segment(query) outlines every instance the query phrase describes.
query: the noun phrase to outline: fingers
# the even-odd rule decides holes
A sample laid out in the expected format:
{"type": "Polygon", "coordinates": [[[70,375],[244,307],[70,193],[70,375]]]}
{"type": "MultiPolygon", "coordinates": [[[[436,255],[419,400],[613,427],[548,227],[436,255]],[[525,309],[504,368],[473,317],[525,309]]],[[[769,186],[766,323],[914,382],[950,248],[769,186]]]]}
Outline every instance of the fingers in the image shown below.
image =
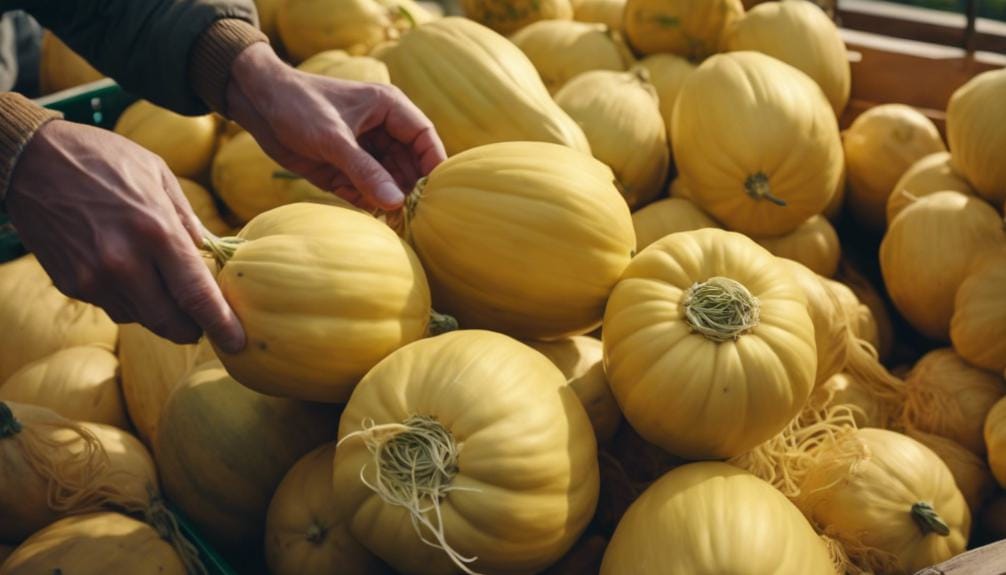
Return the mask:
{"type": "Polygon", "coordinates": [[[147,261],[133,272],[124,285],[124,293],[131,301],[122,303],[121,308],[125,309],[131,321],[137,321],[156,334],[179,344],[195,343],[200,338],[203,330],[183,311],[167,289],[165,283],[151,262],[147,261]]]}
{"type": "Polygon", "coordinates": [[[390,99],[390,108],[385,123],[385,128],[389,135],[400,142],[409,146],[416,157],[423,176],[427,175],[440,163],[446,159],[446,154],[444,146],[432,123],[412,101],[407,98],[401,90],[393,87],[387,91],[390,99]]]}
{"type": "Polygon", "coordinates": [[[161,173],[165,192],[174,207],[183,227],[188,233],[196,246],[201,246],[205,235],[203,225],[194,212],[177,179],[164,164],[161,173]]]}
{"type": "Polygon", "coordinates": [[[331,138],[326,160],[338,167],[348,178],[355,188],[370,198],[383,209],[392,210],[399,208],[404,202],[404,194],[388,171],[371,155],[360,147],[355,138],[340,131],[331,138]]]}

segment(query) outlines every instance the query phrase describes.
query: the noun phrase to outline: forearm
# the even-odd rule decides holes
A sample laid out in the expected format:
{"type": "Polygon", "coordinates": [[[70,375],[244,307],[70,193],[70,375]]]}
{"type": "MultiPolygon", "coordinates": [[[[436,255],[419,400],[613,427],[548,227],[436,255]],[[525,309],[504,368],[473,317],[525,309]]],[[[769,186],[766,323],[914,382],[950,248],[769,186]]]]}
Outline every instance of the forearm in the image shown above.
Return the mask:
{"type": "Polygon", "coordinates": [[[36,131],[47,122],[60,117],[58,113],[44,109],[21,95],[11,92],[0,94],[0,211],[3,211],[4,201],[14,168],[23,150],[36,131]]]}

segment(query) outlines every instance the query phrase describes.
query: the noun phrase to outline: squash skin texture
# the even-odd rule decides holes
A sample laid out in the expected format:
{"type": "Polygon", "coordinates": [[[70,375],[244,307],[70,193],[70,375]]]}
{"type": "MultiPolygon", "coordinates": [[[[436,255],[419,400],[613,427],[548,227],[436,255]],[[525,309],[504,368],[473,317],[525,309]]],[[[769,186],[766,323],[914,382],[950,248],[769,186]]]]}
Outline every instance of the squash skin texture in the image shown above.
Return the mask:
{"type": "Polygon", "coordinates": [[[712,56],[688,76],[678,96],[671,122],[671,141],[680,179],[698,205],[728,228],[753,236],[776,236],[791,232],[810,217],[821,212],[835,193],[842,174],[843,160],[837,122],[822,91],[809,77],[791,66],[757,52],[732,52],[712,56]],[[778,205],[766,193],[784,202],[786,206],[778,205]]]}
{"type": "Polygon", "coordinates": [[[553,339],[590,332],[599,325],[608,295],[630,259],[636,244],[629,209],[616,187],[609,167],[585,154],[559,145],[534,142],[507,142],[480,147],[452,157],[433,170],[419,194],[407,226],[411,241],[429,276],[436,310],[454,316],[463,328],[488,329],[523,339],[553,339]]]}
{"type": "Polygon", "coordinates": [[[297,63],[301,62],[320,52],[335,49],[343,49],[355,55],[368,53],[369,49],[383,41],[396,35],[393,23],[391,9],[374,0],[285,0],[279,5],[276,22],[278,34],[289,56],[297,63]]]}
{"type": "Polygon", "coordinates": [[[656,241],[669,234],[684,231],[690,231],[709,227],[718,228],[719,224],[707,215],[690,200],[672,197],[656,201],[632,213],[633,224],[636,235],[637,251],[640,251],[656,241]]]}
{"type": "Polygon", "coordinates": [[[993,474],[1001,487],[1006,488],[1006,399],[1001,399],[990,411],[986,419],[984,427],[984,437],[989,450],[989,464],[993,474]]]}
{"type": "Polygon", "coordinates": [[[917,431],[908,430],[906,434],[930,449],[942,459],[952,474],[957,485],[965,499],[973,518],[980,512],[984,503],[995,491],[996,482],[988,466],[983,459],[953,440],[939,436],[917,431]]]}
{"type": "Polygon", "coordinates": [[[849,352],[849,342],[850,329],[847,315],[839,300],[829,290],[822,277],[800,263],[790,260],[780,259],[780,264],[788,270],[802,291],[807,300],[807,309],[814,327],[815,346],[817,353],[817,368],[815,380],[815,387],[823,384],[833,376],[839,373],[846,365],[849,352]]]}
{"type": "Polygon", "coordinates": [[[227,235],[231,230],[231,226],[224,221],[210,192],[200,184],[187,178],[178,178],[179,184],[194,213],[208,230],[217,235],[227,235]]]}
{"type": "Polygon", "coordinates": [[[587,413],[559,370],[546,357],[501,334],[476,330],[462,330],[415,342],[386,358],[361,381],[342,415],[334,468],[334,490],[343,495],[352,533],[365,546],[401,573],[457,573],[445,552],[421,542],[405,508],[384,503],[361,479],[361,470],[368,483],[376,481],[374,457],[360,438],[345,438],[360,429],[365,419],[377,425],[402,422],[415,413],[431,417],[447,429],[461,448],[451,486],[457,487],[440,500],[446,542],[460,554],[479,558],[469,567],[483,573],[537,573],[556,561],[571,548],[592,517],[598,497],[599,481],[596,444],[587,413]]]}
{"type": "Polygon", "coordinates": [[[43,30],[40,47],[39,76],[39,82],[41,95],[46,95],[102,79],[104,75],[93,67],[83,58],[71,49],[49,30],[43,30]]]}
{"type": "Polygon", "coordinates": [[[198,116],[184,116],[141,99],[127,108],[117,120],[114,131],[140,145],[161,157],[177,177],[196,178],[204,174],[209,167],[216,149],[219,123],[213,114],[198,116]]]}
{"type": "Polygon", "coordinates": [[[671,125],[674,107],[679,93],[686,79],[695,69],[696,65],[684,58],[673,54],[660,53],[649,56],[640,60],[638,64],[648,71],[651,83],[657,91],[659,108],[670,142],[671,125]]]}
{"type": "Polygon", "coordinates": [[[574,20],[587,23],[599,23],[607,25],[611,30],[622,31],[623,25],[623,16],[626,0],[575,0],[573,4],[574,20]]]}
{"type": "Polygon", "coordinates": [[[619,35],[603,25],[561,20],[543,20],[529,25],[513,34],[509,39],[519,47],[534,65],[550,93],[554,95],[570,80],[583,73],[594,70],[624,71],[633,58],[619,35]]]}
{"type": "Polygon", "coordinates": [[[658,53],[673,53],[699,62],[720,50],[724,34],[733,23],[743,17],[744,10],[740,0],[628,0],[623,15],[625,33],[630,43],[637,53],[648,55],[658,53]]]}
{"type": "Polygon", "coordinates": [[[391,84],[390,76],[384,63],[374,57],[366,56],[352,56],[342,50],[329,50],[314,55],[297,66],[300,71],[341,79],[372,83],[391,84]]]}
{"type": "Polygon", "coordinates": [[[605,553],[600,573],[604,575],[660,575],[671,573],[710,575],[725,573],[743,573],[753,575],[784,573],[836,574],[825,544],[795,506],[768,483],[734,466],[718,462],[689,463],[670,471],[649,487],[631,506],[620,522],[605,553]]]}
{"type": "Polygon", "coordinates": [[[802,264],[817,274],[826,277],[832,277],[837,272],[841,255],[841,248],[838,235],[831,223],[823,216],[816,214],[787,235],[763,238],[754,238],[757,242],[778,257],[786,258],[802,264]]]}
{"type": "Polygon", "coordinates": [[[628,422],[644,438],[671,453],[689,459],[729,458],[747,451],[781,431],[804,405],[814,386],[817,361],[814,326],[807,310],[807,299],[796,280],[777,258],[743,235],[713,228],[668,235],[639,253],[626,270],[609,298],[604,319],[605,366],[612,390],[628,422]],[[695,284],[717,276],[729,278],[744,286],[760,303],[760,320],[754,328],[732,340],[717,342],[693,331],[685,313],[686,292],[695,284]]]}
{"type": "Polygon", "coordinates": [[[972,364],[996,372],[1006,370],[1006,290],[1006,242],[1003,249],[975,266],[974,271],[962,283],[955,296],[954,314],[951,321],[951,339],[957,352],[972,364]]]}
{"type": "Polygon", "coordinates": [[[449,156],[477,146],[504,141],[540,141],[562,144],[589,154],[590,146],[582,130],[552,99],[532,63],[516,45],[484,26],[463,18],[447,17],[425,25],[406,34],[397,45],[380,55],[388,67],[393,84],[402,90],[434,124],[449,156]],[[465,97],[460,100],[459,91],[465,91],[465,97]]]}
{"type": "Polygon", "coordinates": [[[1003,162],[1001,151],[1006,144],[1006,133],[1001,128],[1006,118],[1006,107],[1002,106],[1006,98],[1006,71],[1000,69],[985,72],[976,76],[957,90],[951,97],[947,109],[946,129],[952,157],[952,165],[972,183],[980,195],[1000,209],[1006,201],[1006,162],[1003,162]]]}
{"type": "Polygon", "coordinates": [[[950,152],[943,151],[928,155],[916,161],[901,177],[895,185],[887,202],[887,222],[889,226],[896,216],[906,207],[918,199],[942,191],[954,191],[967,195],[976,195],[975,190],[968,181],[953,168],[950,152]]]}
{"type": "Polygon", "coordinates": [[[570,0],[461,0],[460,2],[464,16],[472,20],[490,28],[502,35],[510,35],[538,21],[559,20],[573,20],[573,7],[570,0]]]}

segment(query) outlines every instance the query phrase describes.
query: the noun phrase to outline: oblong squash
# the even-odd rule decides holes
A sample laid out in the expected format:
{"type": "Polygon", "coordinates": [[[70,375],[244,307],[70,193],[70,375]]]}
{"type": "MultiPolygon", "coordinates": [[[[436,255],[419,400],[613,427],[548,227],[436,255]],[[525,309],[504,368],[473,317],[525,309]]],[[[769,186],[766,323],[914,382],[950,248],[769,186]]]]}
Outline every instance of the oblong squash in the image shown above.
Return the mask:
{"type": "Polygon", "coordinates": [[[953,440],[915,430],[908,430],[906,434],[930,449],[942,459],[952,474],[957,485],[965,499],[973,518],[980,512],[984,502],[995,492],[996,483],[988,466],[983,459],[953,440]]]}
{"type": "Polygon", "coordinates": [[[989,412],[984,423],[984,439],[988,448],[989,464],[992,471],[1000,486],[1006,488],[1006,399],[1000,399],[989,412]]]}
{"type": "Polygon", "coordinates": [[[626,0],[576,0],[573,4],[574,20],[587,23],[598,23],[606,25],[612,30],[621,31],[623,27],[623,16],[626,0]]]}
{"type": "Polygon", "coordinates": [[[1006,371],[1006,284],[1006,248],[995,253],[975,266],[974,270],[961,284],[956,293],[950,333],[954,348],[965,359],[976,366],[997,372],[1006,371]]]}
{"type": "Polygon", "coordinates": [[[656,91],[648,80],[649,76],[645,69],[637,68],[631,72],[593,71],[581,74],[566,84],[555,96],[556,102],[583,128],[594,156],[612,168],[630,209],[643,205],[659,195],[667,178],[670,159],[665,127],[659,111],[656,91]]]}
{"type": "Polygon", "coordinates": [[[777,573],[836,573],[827,546],[793,504],[769,484],[747,472],[725,463],[703,462],[684,465],[669,472],[652,485],[634,502],[620,522],[605,552],[600,575],[654,575],[670,573],[711,574],[716,573],[746,573],[754,575],[777,573]]]}
{"type": "Polygon", "coordinates": [[[194,213],[210,232],[217,235],[226,235],[233,228],[223,220],[214,200],[209,191],[197,182],[184,178],[178,178],[179,184],[194,213]]]}
{"type": "Polygon", "coordinates": [[[635,247],[630,211],[614,184],[612,170],[586,154],[559,145],[535,142],[506,142],[479,147],[453,157],[436,167],[425,182],[409,197],[405,211],[407,233],[429,276],[437,310],[453,315],[464,328],[484,328],[527,339],[548,339],[590,332],[600,323],[607,297],[628,262],[635,247]]]}
{"type": "Polygon", "coordinates": [[[538,21],[553,20],[571,20],[573,16],[573,8],[570,0],[459,0],[464,16],[489,28],[502,35],[510,35],[538,21]]]}
{"type": "Polygon", "coordinates": [[[519,47],[534,65],[550,93],[554,94],[571,79],[585,72],[596,70],[625,71],[631,62],[632,56],[619,34],[600,24],[591,24],[562,20],[541,20],[523,28],[511,36],[510,40],[519,47]]]}
{"type": "Polygon", "coordinates": [[[285,0],[280,4],[276,17],[277,31],[288,54],[296,64],[326,50],[343,49],[355,55],[365,54],[374,46],[387,39],[397,37],[398,32],[395,26],[395,17],[401,17],[400,13],[391,6],[374,0],[285,0]]]}
{"type": "Polygon", "coordinates": [[[658,53],[671,53],[699,62],[720,50],[724,34],[733,23],[743,17],[744,10],[740,0],[628,0],[623,11],[624,29],[629,42],[636,52],[646,55],[658,53]]]}
{"type": "Polygon", "coordinates": [[[898,214],[906,207],[918,199],[940,191],[956,191],[966,195],[976,195],[975,190],[965,178],[953,169],[950,152],[943,151],[928,155],[918,160],[907,169],[895,185],[888,200],[886,217],[888,226],[898,214]]]}
{"type": "Polygon", "coordinates": [[[645,68],[649,74],[649,79],[657,92],[660,112],[668,132],[669,139],[674,106],[685,80],[695,69],[695,64],[684,58],[673,54],[660,53],[647,56],[639,61],[639,65],[645,68]]]}
{"type": "Polygon", "coordinates": [[[837,233],[827,218],[820,215],[814,215],[790,233],[780,236],[753,239],[778,257],[782,257],[801,263],[817,274],[826,277],[833,277],[837,271],[841,255],[841,249],[837,233]]]}
{"type": "Polygon", "coordinates": [[[104,75],[93,67],[83,58],[71,49],[49,30],[43,30],[41,40],[39,58],[39,87],[41,95],[46,95],[102,79],[104,75]]]}
{"type": "Polygon", "coordinates": [[[731,457],[747,451],[778,433],[800,410],[813,389],[817,364],[814,326],[807,310],[807,298],[781,261],[743,235],[711,228],[669,235],[646,248],[631,261],[608,300],[604,320],[605,364],[612,390],[628,422],[642,437],[676,455],[690,459],[731,457]]]}
{"type": "Polygon", "coordinates": [[[719,224],[689,200],[675,197],[656,201],[633,213],[632,217],[636,238],[637,251],[640,251],[661,238],[672,233],[695,230],[705,228],[719,228],[719,224]]]}
{"type": "Polygon", "coordinates": [[[372,83],[391,84],[390,75],[385,64],[376,58],[369,56],[352,56],[343,50],[328,50],[314,55],[297,66],[300,71],[341,79],[372,83]]]}
{"type": "Polygon", "coordinates": [[[219,127],[216,117],[212,114],[197,116],[184,116],[142,99],[129,106],[119,117],[114,127],[115,132],[133,141],[161,157],[177,177],[194,178],[203,175],[209,167],[215,151],[219,127]]]}
{"type": "Polygon", "coordinates": [[[671,141],[679,176],[697,204],[731,229],[754,236],[773,236],[788,233],[825,208],[835,191],[842,172],[842,152],[836,120],[820,88],[798,70],[766,55],[754,52],[732,52],[711,57],[690,74],[678,96],[671,123],[671,141]]]}
{"type": "Polygon", "coordinates": [[[1001,151],[1006,144],[1006,135],[1000,127],[1006,119],[1002,103],[1006,97],[1006,70],[999,69],[980,73],[955,91],[948,102],[946,125],[953,166],[968,179],[980,195],[1000,208],[1006,200],[1006,164],[1002,160],[1001,151]]]}
{"type": "Polygon", "coordinates": [[[482,145],[502,141],[542,141],[562,144],[584,152],[591,150],[581,128],[553,101],[530,60],[511,42],[487,28],[464,18],[446,17],[407,33],[399,43],[381,55],[389,70],[393,84],[405,92],[435,125],[449,155],[482,145]],[[466,93],[463,101],[456,99],[459,92],[466,93]],[[436,67],[426,64],[436,61],[436,67]]]}
{"type": "Polygon", "coordinates": [[[547,358],[516,341],[494,332],[458,331],[418,341],[397,351],[366,374],[343,411],[334,465],[334,491],[343,495],[351,532],[366,547],[401,573],[453,573],[461,566],[476,572],[537,572],[556,561],[571,548],[592,517],[598,497],[597,450],[589,418],[560,371],[547,358]]]}

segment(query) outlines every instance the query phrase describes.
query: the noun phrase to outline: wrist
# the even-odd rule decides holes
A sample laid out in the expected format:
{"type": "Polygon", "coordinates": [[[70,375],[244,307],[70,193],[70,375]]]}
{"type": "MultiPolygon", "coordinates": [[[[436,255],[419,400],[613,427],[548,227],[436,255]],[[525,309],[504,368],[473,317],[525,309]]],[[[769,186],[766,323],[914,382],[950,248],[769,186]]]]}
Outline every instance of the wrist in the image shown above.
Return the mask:
{"type": "Polygon", "coordinates": [[[24,151],[42,128],[53,120],[61,116],[57,113],[40,107],[21,95],[14,93],[0,94],[0,211],[4,211],[6,198],[15,170],[24,151]]]}

